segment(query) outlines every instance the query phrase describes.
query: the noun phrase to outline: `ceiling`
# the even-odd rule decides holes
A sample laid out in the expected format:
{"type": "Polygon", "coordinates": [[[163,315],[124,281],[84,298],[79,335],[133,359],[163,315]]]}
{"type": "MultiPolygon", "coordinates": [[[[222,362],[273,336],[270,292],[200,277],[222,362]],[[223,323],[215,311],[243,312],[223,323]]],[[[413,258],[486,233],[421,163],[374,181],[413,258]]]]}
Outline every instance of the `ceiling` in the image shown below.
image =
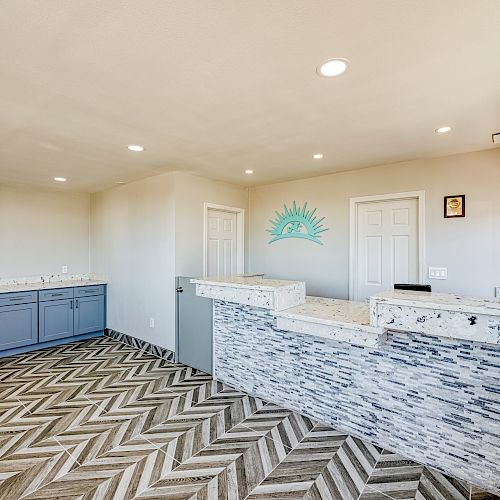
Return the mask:
{"type": "Polygon", "coordinates": [[[69,178],[61,189],[91,192],[165,171],[180,170],[244,185],[255,185],[416,158],[492,148],[491,133],[500,131],[500,0],[175,0],[54,0],[36,3],[32,0],[4,0],[0,22],[0,182],[53,187],[55,175],[69,178]],[[320,78],[315,72],[318,64],[334,56],[350,59],[349,71],[337,78],[320,78]],[[126,145],[133,143],[147,147],[143,153],[128,152],[126,145]],[[437,134],[433,131],[444,124],[454,127],[450,134],[437,134]],[[323,160],[312,160],[312,154],[321,152],[323,160]],[[253,176],[244,175],[244,169],[254,169],[253,176]]]}

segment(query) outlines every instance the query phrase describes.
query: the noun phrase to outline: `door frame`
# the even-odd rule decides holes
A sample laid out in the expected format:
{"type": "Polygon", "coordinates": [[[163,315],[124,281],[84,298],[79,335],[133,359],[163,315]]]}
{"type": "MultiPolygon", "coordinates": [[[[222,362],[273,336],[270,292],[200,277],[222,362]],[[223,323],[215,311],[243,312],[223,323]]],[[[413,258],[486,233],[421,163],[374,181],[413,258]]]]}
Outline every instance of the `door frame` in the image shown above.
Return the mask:
{"type": "Polygon", "coordinates": [[[418,205],[418,246],[419,270],[418,274],[420,283],[425,283],[425,247],[425,190],[417,191],[394,193],[360,197],[354,197],[349,199],[349,300],[356,300],[357,294],[357,262],[356,258],[358,241],[357,240],[357,233],[358,209],[360,204],[405,199],[417,199],[418,205]]]}
{"type": "Polygon", "coordinates": [[[203,240],[203,276],[207,276],[208,262],[208,210],[217,210],[236,214],[237,234],[237,247],[236,251],[237,269],[237,274],[243,274],[245,264],[244,260],[245,254],[244,240],[245,234],[245,210],[241,208],[227,206],[205,202],[204,205],[204,217],[203,240]]]}

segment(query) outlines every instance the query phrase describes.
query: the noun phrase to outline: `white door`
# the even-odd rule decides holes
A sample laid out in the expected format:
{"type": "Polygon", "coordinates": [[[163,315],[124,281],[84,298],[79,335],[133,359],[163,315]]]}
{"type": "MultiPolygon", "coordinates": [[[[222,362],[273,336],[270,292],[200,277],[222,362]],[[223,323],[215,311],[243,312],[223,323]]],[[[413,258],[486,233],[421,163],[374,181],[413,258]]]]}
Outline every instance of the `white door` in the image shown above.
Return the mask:
{"type": "Polygon", "coordinates": [[[381,291],[392,289],[395,283],[419,283],[419,254],[418,199],[414,198],[404,199],[361,203],[357,204],[356,265],[356,277],[355,300],[363,300],[381,291]]]}
{"type": "Polygon", "coordinates": [[[213,209],[209,209],[207,217],[207,276],[225,276],[237,274],[237,215],[236,213],[213,209]]]}

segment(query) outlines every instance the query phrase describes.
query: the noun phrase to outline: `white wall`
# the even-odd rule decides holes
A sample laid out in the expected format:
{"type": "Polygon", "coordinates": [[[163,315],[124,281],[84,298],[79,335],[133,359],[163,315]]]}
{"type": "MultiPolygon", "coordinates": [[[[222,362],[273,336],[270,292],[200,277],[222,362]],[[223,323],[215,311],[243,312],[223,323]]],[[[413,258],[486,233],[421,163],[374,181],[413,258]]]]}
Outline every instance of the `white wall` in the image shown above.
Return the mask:
{"type": "Polygon", "coordinates": [[[90,194],[70,193],[52,190],[33,189],[0,185],[0,277],[4,278],[50,274],[60,274],[63,265],[67,265],[70,274],[89,273],[89,224],[90,194]]]}
{"type": "Polygon", "coordinates": [[[203,274],[203,202],[209,202],[247,208],[247,189],[178,172],[173,172],[145,179],[98,193],[92,196],[92,221],[91,268],[93,272],[108,274],[109,279],[108,292],[108,327],[175,351],[175,275],[196,276],[203,274]],[[155,329],[149,327],[149,317],[155,318],[155,329]]]}
{"type": "Polygon", "coordinates": [[[109,279],[108,292],[108,327],[172,350],[175,348],[175,232],[174,191],[174,173],[168,173],[135,182],[98,193],[92,196],[92,217],[91,270],[107,274],[109,279]],[[155,318],[155,328],[149,328],[149,317],[155,318]]]}
{"type": "Polygon", "coordinates": [[[494,285],[500,285],[500,211],[498,207],[500,192],[500,149],[496,149],[439,158],[419,160],[252,188],[249,195],[250,212],[249,233],[249,272],[262,271],[273,277],[305,280],[309,294],[344,298],[348,298],[349,197],[420,190],[426,191],[426,243],[427,265],[448,267],[448,281],[429,280],[434,290],[492,296],[494,285]],[[283,203],[290,204],[294,199],[301,203],[307,201],[310,208],[317,207],[319,215],[326,216],[325,225],[331,229],[323,234],[324,246],[298,239],[282,240],[269,245],[269,219],[274,218],[274,210],[282,210],[283,203]],[[466,194],[466,219],[443,219],[443,196],[466,194]]]}
{"type": "Polygon", "coordinates": [[[248,189],[238,186],[182,173],[177,173],[175,186],[176,214],[176,275],[181,276],[201,276],[203,272],[203,250],[204,206],[205,202],[244,209],[247,216],[248,200],[248,189]]]}

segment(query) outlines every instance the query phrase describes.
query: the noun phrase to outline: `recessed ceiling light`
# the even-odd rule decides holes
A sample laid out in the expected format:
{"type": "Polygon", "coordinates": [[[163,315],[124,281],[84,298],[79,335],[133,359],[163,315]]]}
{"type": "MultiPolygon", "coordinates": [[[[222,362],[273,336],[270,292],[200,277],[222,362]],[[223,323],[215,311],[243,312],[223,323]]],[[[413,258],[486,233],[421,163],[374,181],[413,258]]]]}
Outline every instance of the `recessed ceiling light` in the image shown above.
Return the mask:
{"type": "Polygon", "coordinates": [[[245,170],[245,174],[250,175],[254,173],[254,171],[250,169],[246,169],[248,170],[245,170]]]}
{"type": "Polygon", "coordinates": [[[448,126],[444,126],[439,128],[438,128],[434,131],[437,133],[442,134],[450,132],[452,129],[452,127],[448,126]]]}
{"type": "Polygon", "coordinates": [[[54,181],[61,182],[66,182],[67,180],[66,178],[62,177],[54,177],[54,181]]]}
{"type": "Polygon", "coordinates": [[[320,76],[327,77],[332,77],[339,76],[345,72],[350,62],[346,59],[339,58],[335,58],[324,62],[317,67],[317,72],[320,76]]]}
{"type": "Polygon", "coordinates": [[[128,150],[135,152],[141,152],[145,150],[144,146],[133,144],[132,145],[128,145],[128,150]]]}
{"type": "Polygon", "coordinates": [[[313,159],[321,159],[323,158],[323,154],[319,153],[315,154],[313,154],[313,159]]]}

